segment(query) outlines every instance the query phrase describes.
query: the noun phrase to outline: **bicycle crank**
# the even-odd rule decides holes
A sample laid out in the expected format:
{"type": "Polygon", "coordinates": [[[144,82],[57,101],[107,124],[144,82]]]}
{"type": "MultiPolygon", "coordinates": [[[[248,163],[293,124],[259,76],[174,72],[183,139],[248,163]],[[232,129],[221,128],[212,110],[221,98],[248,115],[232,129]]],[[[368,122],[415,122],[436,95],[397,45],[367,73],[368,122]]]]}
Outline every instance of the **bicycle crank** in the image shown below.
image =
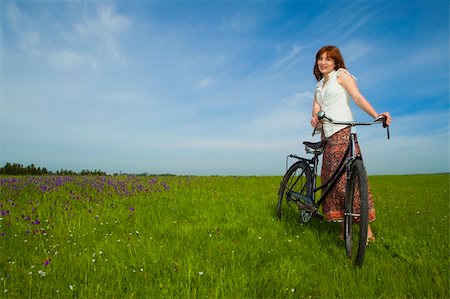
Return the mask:
{"type": "Polygon", "coordinates": [[[299,208],[300,209],[307,212],[312,213],[316,212],[316,207],[313,205],[312,205],[305,203],[301,202],[297,202],[297,205],[299,208]]]}
{"type": "Polygon", "coordinates": [[[316,212],[317,209],[313,201],[308,197],[300,193],[299,193],[291,191],[288,194],[294,198],[297,205],[299,209],[303,210],[307,212],[312,213],[316,212]]]}

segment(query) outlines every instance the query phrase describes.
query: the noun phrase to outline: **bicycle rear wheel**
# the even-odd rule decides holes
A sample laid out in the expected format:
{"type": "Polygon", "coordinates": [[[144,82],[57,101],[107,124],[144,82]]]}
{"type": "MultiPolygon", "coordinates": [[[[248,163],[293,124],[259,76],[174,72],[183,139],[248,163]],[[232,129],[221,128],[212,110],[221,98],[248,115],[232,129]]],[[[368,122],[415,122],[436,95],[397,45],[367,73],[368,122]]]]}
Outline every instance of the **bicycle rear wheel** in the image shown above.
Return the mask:
{"type": "MultiPolygon", "coordinates": [[[[278,202],[277,207],[277,215],[280,220],[283,217],[290,219],[298,219],[298,213],[300,200],[304,200],[311,197],[313,175],[309,166],[305,161],[298,161],[291,166],[286,173],[280,185],[278,202]]],[[[307,222],[311,219],[313,212],[302,209],[300,209],[300,220],[303,222],[307,222]]]]}
{"type": "Polygon", "coordinates": [[[363,161],[358,159],[352,163],[350,176],[347,182],[347,185],[345,201],[345,210],[344,227],[346,247],[347,256],[357,266],[361,267],[363,263],[367,244],[368,222],[368,190],[367,175],[364,166],[363,161]]]}

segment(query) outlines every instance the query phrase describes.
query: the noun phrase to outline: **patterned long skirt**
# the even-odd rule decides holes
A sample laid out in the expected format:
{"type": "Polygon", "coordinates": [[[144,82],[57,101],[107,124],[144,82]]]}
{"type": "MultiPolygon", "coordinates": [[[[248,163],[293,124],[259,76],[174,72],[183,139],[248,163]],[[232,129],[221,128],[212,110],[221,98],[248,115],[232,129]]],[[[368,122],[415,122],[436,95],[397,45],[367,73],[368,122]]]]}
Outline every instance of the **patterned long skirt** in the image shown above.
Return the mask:
{"type": "MultiPolygon", "coordinates": [[[[326,146],[323,155],[323,161],[321,173],[322,182],[326,182],[330,178],[337,168],[345,153],[348,146],[350,135],[350,126],[337,132],[328,138],[326,146]]],[[[325,200],[322,208],[327,221],[343,222],[344,218],[344,204],[346,189],[346,175],[344,173],[328,195],[325,200]]],[[[375,219],[375,211],[372,194],[369,187],[368,189],[369,193],[369,222],[374,221],[375,219]]],[[[359,209],[360,203],[359,192],[355,190],[355,199],[354,208],[359,209]]],[[[360,148],[356,138],[355,142],[357,155],[361,155],[360,148]]]]}

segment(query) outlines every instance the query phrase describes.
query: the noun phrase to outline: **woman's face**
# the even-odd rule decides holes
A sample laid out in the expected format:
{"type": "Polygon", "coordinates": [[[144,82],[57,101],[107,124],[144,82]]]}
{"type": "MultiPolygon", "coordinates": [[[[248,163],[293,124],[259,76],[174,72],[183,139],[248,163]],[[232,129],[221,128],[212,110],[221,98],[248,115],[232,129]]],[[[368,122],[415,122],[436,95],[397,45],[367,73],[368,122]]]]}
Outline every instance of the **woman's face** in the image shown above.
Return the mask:
{"type": "Polygon", "coordinates": [[[325,53],[321,54],[317,62],[317,65],[319,70],[324,76],[327,75],[335,69],[336,65],[334,59],[328,57],[328,53],[327,52],[323,52],[325,53]]]}

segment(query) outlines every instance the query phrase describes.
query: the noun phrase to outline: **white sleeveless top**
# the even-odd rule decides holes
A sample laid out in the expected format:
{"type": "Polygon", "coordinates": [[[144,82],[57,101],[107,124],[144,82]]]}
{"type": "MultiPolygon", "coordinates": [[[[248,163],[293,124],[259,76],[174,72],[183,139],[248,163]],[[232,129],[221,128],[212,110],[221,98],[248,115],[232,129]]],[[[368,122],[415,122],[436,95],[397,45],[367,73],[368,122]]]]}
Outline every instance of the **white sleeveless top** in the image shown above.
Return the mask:
{"type": "MultiPolygon", "coordinates": [[[[350,96],[346,89],[342,85],[338,83],[337,78],[341,72],[345,72],[353,77],[346,69],[341,68],[336,71],[332,71],[329,75],[329,79],[325,85],[323,77],[317,84],[315,95],[315,99],[322,111],[333,120],[340,121],[353,121],[353,117],[350,108],[350,96]]],[[[346,127],[345,125],[335,125],[325,121],[323,127],[325,137],[329,137],[338,131],[346,127]]]]}

